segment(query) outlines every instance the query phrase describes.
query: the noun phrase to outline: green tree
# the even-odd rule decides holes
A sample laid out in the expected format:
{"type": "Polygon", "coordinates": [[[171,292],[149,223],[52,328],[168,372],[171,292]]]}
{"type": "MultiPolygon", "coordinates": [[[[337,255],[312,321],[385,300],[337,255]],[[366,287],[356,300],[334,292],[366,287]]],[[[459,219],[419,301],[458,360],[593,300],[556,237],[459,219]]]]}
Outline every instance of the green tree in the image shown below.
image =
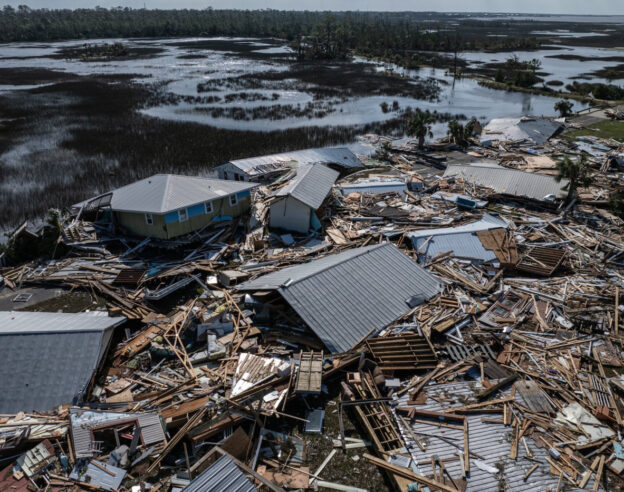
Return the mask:
{"type": "Polygon", "coordinates": [[[555,111],[558,111],[561,117],[563,117],[567,116],[571,113],[572,107],[575,105],[567,99],[562,99],[555,103],[554,107],[555,111]]]}
{"type": "Polygon", "coordinates": [[[556,167],[558,173],[555,177],[556,182],[560,182],[564,179],[568,179],[569,181],[565,188],[568,192],[566,200],[566,204],[570,202],[574,196],[578,187],[585,187],[590,185],[593,180],[592,174],[585,155],[582,155],[578,161],[572,161],[569,157],[565,157],[564,160],[557,162],[556,167]]]}
{"type": "Polygon", "coordinates": [[[453,120],[448,123],[448,129],[447,134],[451,137],[451,141],[462,148],[466,148],[469,144],[469,141],[472,136],[474,129],[474,120],[470,121],[464,125],[460,123],[456,120],[453,120]]]}
{"type": "Polygon", "coordinates": [[[407,132],[408,136],[416,137],[418,140],[418,148],[423,151],[426,137],[432,138],[433,136],[431,129],[432,126],[435,121],[433,117],[429,111],[424,111],[417,110],[415,114],[412,115],[408,121],[407,128],[407,132]]]}

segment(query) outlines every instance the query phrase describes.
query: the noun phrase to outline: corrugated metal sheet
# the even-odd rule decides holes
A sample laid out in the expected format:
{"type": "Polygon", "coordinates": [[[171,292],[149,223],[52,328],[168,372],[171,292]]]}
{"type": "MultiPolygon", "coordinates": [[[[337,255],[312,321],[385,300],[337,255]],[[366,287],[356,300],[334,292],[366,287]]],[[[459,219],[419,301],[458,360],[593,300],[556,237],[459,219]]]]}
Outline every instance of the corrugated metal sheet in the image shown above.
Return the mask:
{"type": "Polygon", "coordinates": [[[91,429],[98,427],[114,426],[122,422],[131,421],[138,421],[138,424],[141,429],[141,436],[144,444],[147,445],[158,443],[166,439],[159,415],[154,413],[123,413],[85,410],[77,408],[70,408],[70,415],[71,432],[75,455],[79,458],[93,456],[91,448],[92,438],[91,429]]]}
{"type": "Polygon", "coordinates": [[[74,314],[26,312],[0,312],[0,394],[0,413],[10,413],[52,410],[57,405],[77,402],[104,354],[114,327],[126,319],[122,317],[114,318],[87,313],[74,314]]]}
{"type": "Polygon", "coordinates": [[[0,335],[9,334],[23,334],[50,333],[101,331],[126,321],[126,317],[109,317],[107,312],[101,311],[96,311],[85,313],[61,313],[14,311],[0,311],[0,335]]]}
{"type": "MultiPolygon", "coordinates": [[[[518,447],[518,459],[514,461],[508,457],[510,452],[512,427],[506,427],[501,424],[482,422],[481,418],[486,414],[469,413],[467,417],[469,421],[469,445],[470,451],[482,456],[488,465],[502,468],[507,490],[518,492],[532,491],[542,492],[550,487],[555,490],[559,478],[549,473],[549,466],[545,459],[548,454],[548,449],[537,447],[530,438],[526,438],[526,442],[537,460],[542,463],[525,482],[522,477],[535,463],[526,459],[527,454],[521,442],[518,447]]],[[[440,412],[452,407],[476,402],[474,395],[474,381],[429,386],[426,391],[428,396],[437,397],[446,402],[444,408],[432,398],[428,398],[425,405],[419,405],[414,408],[440,412]],[[452,404],[448,402],[449,397],[463,402],[452,404]]],[[[434,437],[421,437],[427,443],[426,451],[422,451],[412,440],[401,424],[397,422],[401,430],[404,440],[408,443],[411,456],[417,462],[429,461],[433,455],[438,455],[440,459],[454,457],[459,449],[450,444],[434,437]]],[[[477,492],[499,490],[499,474],[492,474],[477,467],[473,457],[470,468],[470,476],[467,481],[466,492],[477,492]]],[[[456,442],[460,449],[463,448],[463,431],[418,423],[410,423],[413,431],[434,435],[438,435],[456,442]]],[[[444,463],[452,476],[459,478],[463,475],[460,461],[456,460],[444,463]]],[[[424,475],[432,475],[431,464],[419,465],[420,473],[424,475]]],[[[405,395],[400,399],[399,406],[405,406],[409,396],[405,395]]],[[[516,399],[522,403],[522,397],[516,392],[516,399]]]]}
{"type": "Polygon", "coordinates": [[[452,252],[455,257],[481,261],[485,262],[494,261],[497,259],[493,251],[485,248],[478,237],[472,232],[441,235],[436,236],[427,242],[427,238],[413,238],[414,248],[418,251],[422,251],[421,246],[426,242],[423,254],[418,255],[423,259],[432,258],[442,253],[452,252]]]}
{"type": "Polygon", "coordinates": [[[537,118],[503,118],[492,120],[484,127],[481,142],[496,140],[508,140],[512,141],[529,140],[536,144],[542,144],[561,130],[565,126],[561,123],[551,119],[537,118]]]}
{"type": "Polygon", "coordinates": [[[85,470],[82,474],[78,474],[78,467],[75,467],[69,477],[82,482],[88,483],[94,486],[98,486],[105,490],[113,491],[118,490],[126,474],[125,470],[116,467],[109,464],[97,461],[98,467],[89,461],[85,470]],[[104,467],[107,471],[102,470],[99,467],[104,467]]]}
{"type": "Polygon", "coordinates": [[[315,210],[319,208],[330,191],[339,174],[338,172],[331,169],[322,164],[316,164],[298,168],[295,176],[288,184],[277,191],[275,196],[291,196],[315,210]]]}
{"type": "MultiPolygon", "coordinates": [[[[244,191],[253,188],[256,184],[228,180],[224,180],[168,174],[158,174],[114,190],[111,202],[111,210],[120,211],[162,214],[244,191]]],[[[81,205],[77,203],[74,207],[81,205]]]]}
{"type": "Polygon", "coordinates": [[[363,166],[361,162],[348,148],[314,148],[302,150],[230,161],[230,163],[249,175],[264,174],[263,168],[268,167],[274,170],[282,166],[285,168],[293,164],[301,166],[318,163],[335,164],[345,168],[355,168],[363,166]]]}
{"type": "Polygon", "coordinates": [[[459,226],[434,229],[427,229],[415,231],[408,234],[416,250],[421,252],[424,244],[424,251],[420,259],[432,258],[441,253],[453,252],[455,257],[479,260],[487,262],[497,260],[494,252],[485,248],[474,232],[508,227],[505,222],[488,214],[484,214],[481,220],[472,223],[459,226]]]}
{"type": "Polygon", "coordinates": [[[521,171],[500,167],[495,167],[471,165],[448,165],[443,177],[462,177],[468,181],[492,189],[498,193],[528,198],[541,201],[548,195],[554,195],[559,198],[564,197],[567,193],[562,189],[569,183],[565,178],[558,183],[553,176],[521,171]]]}
{"type": "Polygon", "coordinates": [[[410,309],[408,302],[415,296],[423,296],[426,300],[438,293],[441,288],[439,281],[420,267],[391,243],[353,249],[304,264],[286,268],[240,285],[238,290],[277,290],[306,323],[333,353],[347,351],[357,342],[372,331],[383,328],[410,309]]]}
{"type": "Polygon", "coordinates": [[[183,492],[222,492],[257,492],[256,488],[239,467],[225,454],[197,477],[187,486],[183,490],[183,492]]]}
{"type": "Polygon", "coordinates": [[[344,196],[353,193],[378,194],[391,192],[404,193],[407,189],[407,184],[404,182],[399,180],[387,181],[380,181],[368,180],[342,185],[340,187],[344,196]]]}

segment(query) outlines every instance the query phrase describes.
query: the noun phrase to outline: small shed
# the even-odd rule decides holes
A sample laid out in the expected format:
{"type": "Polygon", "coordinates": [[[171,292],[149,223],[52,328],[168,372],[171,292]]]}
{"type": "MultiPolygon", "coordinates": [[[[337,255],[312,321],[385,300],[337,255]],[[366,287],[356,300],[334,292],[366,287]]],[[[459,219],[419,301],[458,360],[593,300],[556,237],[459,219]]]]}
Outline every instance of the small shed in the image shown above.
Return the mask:
{"type": "Polygon", "coordinates": [[[270,206],[270,227],[272,228],[304,233],[308,232],[313,212],[319,208],[329,193],[339,173],[321,164],[314,164],[297,169],[295,177],[285,186],[278,190],[274,195],[274,200],[270,206]]]}

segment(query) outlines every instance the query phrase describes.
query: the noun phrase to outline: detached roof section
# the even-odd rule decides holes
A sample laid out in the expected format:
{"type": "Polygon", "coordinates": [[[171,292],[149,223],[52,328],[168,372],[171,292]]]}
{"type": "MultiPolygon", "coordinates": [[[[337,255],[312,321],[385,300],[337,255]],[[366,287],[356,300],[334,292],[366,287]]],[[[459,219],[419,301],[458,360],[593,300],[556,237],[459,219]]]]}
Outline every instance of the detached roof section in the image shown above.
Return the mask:
{"type": "Polygon", "coordinates": [[[538,201],[551,201],[549,197],[563,198],[567,193],[562,189],[568,184],[567,178],[557,182],[554,177],[547,175],[521,171],[495,166],[463,165],[448,165],[443,177],[461,177],[470,182],[492,189],[497,193],[532,199],[538,201]]]}
{"type": "Polygon", "coordinates": [[[437,294],[442,288],[438,280],[420,267],[390,242],[377,245],[353,249],[272,273],[242,284],[237,289],[246,291],[261,290],[277,290],[329,349],[333,353],[345,352],[370,333],[383,328],[421,302],[437,294]]]}
{"type": "Polygon", "coordinates": [[[223,455],[182,490],[185,492],[226,491],[239,492],[257,492],[256,488],[243,472],[229,456],[223,455]]]}
{"type": "Polygon", "coordinates": [[[274,195],[279,197],[290,196],[296,199],[315,210],[319,208],[330,191],[335,181],[340,174],[336,171],[331,169],[322,164],[316,164],[297,168],[296,175],[288,184],[277,191],[274,195]]]}
{"type": "Polygon", "coordinates": [[[291,167],[300,167],[316,163],[335,164],[346,169],[362,167],[361,161],[347,148],[313,148],[302,150],[230,161],[230,163],[251,176],[263,174],[284,168],[291,167]]]}
{"type": "Polygon", "coordinates": [[[111,317],[98,312],[80,313],[0,312],[0,372],[2,376],[0,384],[0,413],[13,413],[36,410],[47,411],[61,404],[71,403],[80,398],[103,357],[109,344],[114,327],[124,322],[125,317],[111,317]]]}
{"type": "Polygon", "coordinates": [[[100,429],[114,426],[133,421],[137,423],[141,433],[141,440],[144,445],[149,445],[165,441],[166,437],[161,422],[159,415],[155,413],[126,413],[84,410],[80,408],[70,408],[70,419],[72,431],[72,438],[74,446],[74,451],[77,458],[82,458],[94,456],[92,429],[96,428],[100,429]]]}
{"type": "Polygon", "coordinates": [[[442,253],[452,252],[453,256],[484,261],[493,261],[497,259],[493,250],[486,249],[475,233],[481,231],[508,227],[506,223],[488,214],[484,214],[480,221],[455,227],[450,227],[435,229],[428,229],[415,231],[408,234],[412,241],[415,249],[419,251],[426,257],[430,258],[442,253]]]}
{"type": "Polygon", "coordinates": [[[168,174],[157,174],[122,187],[112,191],[111,209],[118,211],[163,214],[207,201],[213,200],[254,188],[256,184],[228,180],[224,180],[168,174]]]}
{"type": "Polygon", "coordinates": [[[538,145],[543,143],[553,136],[557,134],[564,128],[564,124],[556,120],[543,118],[511,118],[493,119],[484,127],[481,139],[482,144],[488,141],[500,140],[507,141],[518,141],[529,140],[538,145]]]}

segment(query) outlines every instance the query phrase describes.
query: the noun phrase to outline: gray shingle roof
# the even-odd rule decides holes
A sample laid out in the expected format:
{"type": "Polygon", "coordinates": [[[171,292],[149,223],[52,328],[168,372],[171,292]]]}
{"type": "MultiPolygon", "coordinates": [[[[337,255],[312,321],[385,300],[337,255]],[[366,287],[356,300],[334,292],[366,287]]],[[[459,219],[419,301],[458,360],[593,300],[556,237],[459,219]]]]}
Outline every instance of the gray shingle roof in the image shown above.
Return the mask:
{"type": "Polygon", "coordinates": [[[231,492],[257,492],[256,488],[243,472],[227,455],[223,455],[188,485],[183,490],[183,492],[211,492],[224,491],[231,492]]]}
{"type": "Polygon", "coordinates": [[[228,180],[224,180],[169,174],[157,174],[114,190],[111,203],[111,209],[119,211],[162,214],[226,196],[253,188],[257,184],[228,180]]]}
{"type": "Polygon", "coordinates": [[[288,303],[333,353],[347,351],[360,340],[372,331],[383,328],[411,309],[407,302],[415,296],[423,296],[426,300],[439,292],[441,288],[439,281],[420,267],[391,243],[352,249],[303,264],[284,269],[241,284],[238,290],[277,290],[288,303]]]}
{"type": "Polygon", "coordinates": [[[322,164],[316,164],[298,168],[295,176],[288,184],[277,191],[274,196],[291,196],[315,210],[319,208],[330,191],[339,174],[338,172],[331,169],[322,164]]]}
{"type": "Polygon", "coordinates": [[[52,410],[56,405],[70,403],[83,392],[104,354],[112,333],[112,328],[124,321],[123,317],[112,318],[92,313],[67,314],[63,313],[14,312],[0,312],[0,407],[0,413],[29,412],[33,410],[52,410]]]}
{"type": "Polygon", "coordinates": [[[336,164],[346,168],[355,168],[363,166],[361,162],[348,148],[314,148],[302,150],[236,160],[229,162],[249,175],[263,174],[265,166],[272,170],[283,165],[285,167],[290,163],[294,162],[301,166],[317,163],[336,164]]]}
{"type": "Polygon", "coordinates": [[[569,183],[566,179],[556,182],[553,176],[515,170],[502,167],[470,165],[449,165],[444,173],[444,177],[456,176],[465,178],[469,182],[473,183],[492,189],[498,193],[528,198],[541,201],[548,195],[554,195],[558,198],[564,197],[567,193],[562,189],[569,183]]]}

